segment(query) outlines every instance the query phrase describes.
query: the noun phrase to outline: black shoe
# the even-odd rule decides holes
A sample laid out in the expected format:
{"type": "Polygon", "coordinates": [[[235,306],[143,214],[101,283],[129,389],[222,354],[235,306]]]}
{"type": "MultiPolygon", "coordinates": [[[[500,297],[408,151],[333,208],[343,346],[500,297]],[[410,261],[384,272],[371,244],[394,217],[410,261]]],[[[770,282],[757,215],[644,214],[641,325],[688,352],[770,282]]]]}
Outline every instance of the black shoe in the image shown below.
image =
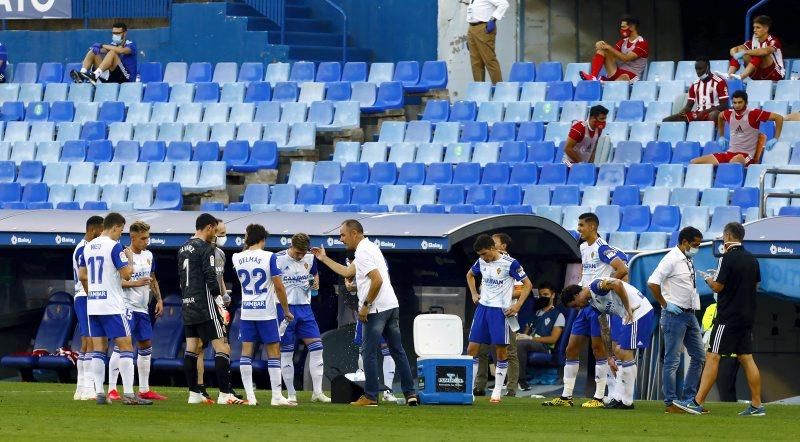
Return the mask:
{"type": "Polygon", "coordinates": [[[530,385],[527,381],[523,380],[520,380],[519,383],[520,389],[523,391],[528,391],[531,389],[530,385]]]}
{"type": "Polygon", "coordinates": [[[78,74],[83,80],[83,82],[88,82],[94,85],[95,84],[97,83],[97,79],[92,72],[88,72],[84,73],[82,72],[78,72],[78,74]]]}
{"type": "Polygon", "coordinates": [[[417,394],[411,394],[406,396],[406,404],[413,407],[419,405],[419,401],[417,396],[415,395],[417,394]]]}
{"type": "Polygon", "coordinates": [[[516,391],[514,390],[508,390],[506,394],[507,397],[516,397],[516,391]]]}
{"type": "Polygon", "coordinates": [[[83,83],[83,79],[80,74],[79,71],[73,70],[71,70],[69,74],[71,79],[75,83],[83,83]]]}
{"type": "Polygon", "coordinates": [[[634,404],[626,405],[625,404],[620,402],[620,404],[617,408],[617,409],[624,410],[631,410],[635,409],[634,404]]]}
{"type": "Polygon", "coordinates": [[[603,408],[606,409],[617,409],[624,405],[623,404],[622,402],[615,399],[611,399],[608,403],[605,404],[603,408]]]}
{"type": "Polygon", "coordinates": [[[486,394],[485,390],[480,390],[476,389],[473,391],[473,395],[477,397],[478,396],[486,396],[486,394]]]}

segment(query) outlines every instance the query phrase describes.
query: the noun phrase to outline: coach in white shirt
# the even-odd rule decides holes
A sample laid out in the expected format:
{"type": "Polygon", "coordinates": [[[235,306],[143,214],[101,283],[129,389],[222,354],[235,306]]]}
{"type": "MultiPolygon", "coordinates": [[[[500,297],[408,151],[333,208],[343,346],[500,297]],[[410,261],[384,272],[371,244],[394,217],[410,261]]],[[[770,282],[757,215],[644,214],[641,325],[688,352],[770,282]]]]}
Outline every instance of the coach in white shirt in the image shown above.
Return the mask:
{"type": "Polygon", "coordinates": [[[469,48],[474,81],[479,82],[485,81],[485,72],[488,68],[491,81],[494,85],[502,80],[502,76],[500,66],[496,56],[495,45],[497,32],[496,27],[496,22],[502,19],[509,6],[508,0],[471,0],[467,10],[468,31],[467,36],[467,41],[469,48]]]}
{"type": "Polygon", "coordinates": [[[702,239],[702,233],[694,227],[686,227],[679,232],[678,245],[667,253],[648,280],[648,286],[662,307],[660,321],[664,336],[665,353],[662,380],[667,413],[684,413],[673,405],[673,401],[695,398],[705,360],[702,332],[695,313],[700,309],[700,301],[696,286],[696,277],[692,258],[697,252],[702,239]],[[676,377],[682,345],[686,348],[691,361],[683,383],[683,394],[676,393],[676,377]]]}
{"type": "Polygon", "coordinates": [[[391,355],[396,365],[396,374],[400,377],[402,390],[409,406],[418,405],[414,382],[407,356],[402,345],[399,322],[399,304],[390,279],[387,263],[379,247],[364,236],[363,226],[356,220],[350,219],[343,222],[340,229],[340,239],[348,250],[355,250],[355,258],[352,264],[346,267],[327,257],[324,248],[313,248],[312,251],[318,260],[346,279],[355,277],[359,302],[359,318],[363,325],[363,338],[362,349],[365,377],[365,394],[357,401],[350,404],[360,406],[376,406],[379,389],[377,358],[381,336],[385,338],[391,355]]]}

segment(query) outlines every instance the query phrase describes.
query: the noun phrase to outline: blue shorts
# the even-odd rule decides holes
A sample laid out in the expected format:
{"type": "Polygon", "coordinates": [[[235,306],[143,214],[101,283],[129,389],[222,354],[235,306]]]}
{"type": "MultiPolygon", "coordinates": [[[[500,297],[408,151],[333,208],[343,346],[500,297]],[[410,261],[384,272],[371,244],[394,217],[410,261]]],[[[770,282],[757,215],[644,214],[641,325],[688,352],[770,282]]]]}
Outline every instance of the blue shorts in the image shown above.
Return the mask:
{"type": "Polygon", "coordinates": [[[153,339],[152,338],[152,324],[148,313],[128,311],[128,319],[131,335],[136,342],[141,342],[153,339]]]}
{"type": "Polygon", "coordinates": [[[620,343],[618,334],[622,327],[622,320],[619,316],[613,315],[609,315],[611,336],[612,341],[616,343],[620,343]]]}
{"type": "Polygon", "coordinates": [[[87,309],[88,296],[76,296],[74,299],[74,309],[76,314],[79,331],[81,337],[90,337],[89,329],[89,325],[87,309]]]}
{"type": "MultiPolygon", "coordinates": [[[[361,346],[363,342],[363,323],[358,319],[356,319],[356,325],[354,339],[354,345],[361,346]]],[[[381,336],[380,345],[381,347],[385,347],[387,344],[384,336],[381,336]]]]}
{"type": "Polygon", "coordinates": [[[617,330],[612,329],[612,336],[616,336],[616,341],[620,348],[626,350],[643,349],[649,347],[655,323],[654,318],[654,313],[652,310],[631,324],[623,325],[621,319],[617,322],[613,323],[617,330]]]}
{"type": "Polygon", "coordinates": [[[276,319],[268,320],[241,320],[239,332],[239,338],[240,342],[259,343],[270,344],[280,342],[279,327],[279,321],[276,319]]]}
{"type": "Polygon", "coordinates": [[[510,329],[507,324],[505,314],[503,309],[499,307],[487,307],[479,303],[474,314],[469,336],[469,342],[476,343],[496,345],[508,345],[510,329]]]}
{"type": "MultiPolygon", "coordinates": [[[[293,347],[298,339],[307,339],[320,338],[320,332],[312,310],[310,305],[289,305],[289,310],[294,316],[294,320],[288,324],[287,328],[284,334],[281,338],[281,347],[293,347]]],[[[278,322],[284,319],[283,307],[278,303],[277,308],[278,322]]]]}
{"type": "Polygon", "coordinates": [[[89,335],[94,338],[97,337],[103,337],[111,339],[122,337],[131,336],[130,326],[127,318],[127,314],[111,314],[109,315],[89,315],[88,318],[89,335]]]}
{"type": "Polygon", "coordinates": [[[601,337],[601,332],[600,325],[598,320],[599,314],[592,306],[586,306],[580,310],[573,324],[571,331],[571,335],[594,337],[601,337]]]}

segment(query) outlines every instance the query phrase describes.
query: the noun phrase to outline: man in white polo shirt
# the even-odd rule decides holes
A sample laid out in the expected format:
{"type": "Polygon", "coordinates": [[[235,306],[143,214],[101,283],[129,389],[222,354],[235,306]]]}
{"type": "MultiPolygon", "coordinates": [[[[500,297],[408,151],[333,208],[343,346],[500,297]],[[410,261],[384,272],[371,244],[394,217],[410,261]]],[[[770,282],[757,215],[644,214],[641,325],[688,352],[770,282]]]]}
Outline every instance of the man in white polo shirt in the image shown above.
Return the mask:
{"type": "Polygon", "coordinates": [[[377,397],[379,389],[377,358],[381,336],[385,337],[392,357],[396,365],[396,373],[400,378],[402,389],[409,407],[418,405],[414,382],[407,356],[402,345],[399,322],[399,304],[390,279],[387,262],[378,246],[365,238],[363,227],[357,220],[350,219],[343,222],[340,229],[340,239],[347,249],[355,251],[355,259],[348,268],[332,260],[326,256],[324,248],[313,248],[312,252],[318,260],[346,279],[355,277],[359,302],[359,318],[363,325],[363,340],[362,349],[365,377],[365,394],[351,405],[359,406],[377,406],[377,397]]]}
{"type": "Polygon", "coordinates": [[[497,31],[496,22],[502,19],[509,6],[508,0],[470,0],[467,9],[467,20],[468,24],[467,41],[474,81],[479,82],[485,81],[486,70],[488,70],[491,82],[495,84],[502,81],[501,69],[496,56],[495,46],[497,31]]]}
{"type": "Polygon", "coordinates": [[[673,401],[695,398],[705,360],[705,355],[701,329],[695,313],[700,309],[700,301],[696,286],[695,269],[691,258],[697,254],[702,238],[702,233],[696,228],[689,226],[679,231],[678,244],[666,254],[648,280],[648,286],[662,308],[660,322],[664,337],[665,353],[662,380],[666,413],[681,414],[686,412],[673,405],[673,401]],[[683,392],[676,392],[676,373],[679,365],[682,346],[685,347],[691,359],[683,384],[683,392]]]}

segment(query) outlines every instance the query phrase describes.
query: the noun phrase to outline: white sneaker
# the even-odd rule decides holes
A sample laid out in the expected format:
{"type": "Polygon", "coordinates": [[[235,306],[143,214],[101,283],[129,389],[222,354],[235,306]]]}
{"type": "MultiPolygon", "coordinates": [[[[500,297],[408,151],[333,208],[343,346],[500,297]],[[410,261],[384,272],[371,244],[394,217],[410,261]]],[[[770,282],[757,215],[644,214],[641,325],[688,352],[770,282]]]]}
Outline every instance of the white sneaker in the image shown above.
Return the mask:
{"type": "Polygon", "coordinates": [[[296,404],[298,403],[296,394],[287,394],[287,399],[288,401],[296,404]]]}
{"type": "Polygon", "coordinates": [[[228,393],[220,393],[217,400],[217,404],[224,405],[241,405],[246,402],[242,400],[237,398],[232,394],[228,393]]]}
{"type": "Polygon", "coordinates": [[[291,402],[286,398],[281,395],[277,396],[273,396],[271,400],[271,406],[295,407],[297,406],[297,403],[293,402],[291,402]]]}
{"type": "Polygon", "coordinates": [[[494,394],[494,392],[491,396],[490,401],[490,403],[497,404],[501,402],[502,396],[501,394],[494,394]]]}
{"type": "Polygon", "coordinates": [[[365,380],[365,374],[363,370],[359,369],[354,373],[354,378],[353,380],[357,382],[364,382],[365,380]]]}
{"type": "Polygon", "coordinates": [[[85,401],[92,401],[96,400],[96,393],[91,389],[85,387],[81,389],[80,398],[80,400],[85,401]]]}
{"type": "Polygon", "coordinates": [[[207,398],[200,393],[190,391],[188,401],[189,404],[212,404],[215,402],[212,400],[207,398]]]}
{"type": "Polygon", "coordinates": [[[254,397],[248,397],[246,401],[245,400],[245,405],[252,406],[257,406],[258,404],[258,402],[256,398],[254,397]]]}
{"type": "Polygon", "coordinates": [[[82,400],[82,388],[78,387],[75,391],[73,395],[73,400],[78,401],[78,400],[82,400]]]}
{"type": "Polygon", "coordinates": [[[397,403],[397,399],[390,390],[387,390],[383,392],[383,399],[382,397],[383,402],[392,403],[397,403]]]}
{"type": "Polygon", "coordinates": [[[327,403],[331,403],[331,399],[328,397],[323,393],[318,393],[320,394],[313,394],[311,400],[313,402],[327,403]]]}

